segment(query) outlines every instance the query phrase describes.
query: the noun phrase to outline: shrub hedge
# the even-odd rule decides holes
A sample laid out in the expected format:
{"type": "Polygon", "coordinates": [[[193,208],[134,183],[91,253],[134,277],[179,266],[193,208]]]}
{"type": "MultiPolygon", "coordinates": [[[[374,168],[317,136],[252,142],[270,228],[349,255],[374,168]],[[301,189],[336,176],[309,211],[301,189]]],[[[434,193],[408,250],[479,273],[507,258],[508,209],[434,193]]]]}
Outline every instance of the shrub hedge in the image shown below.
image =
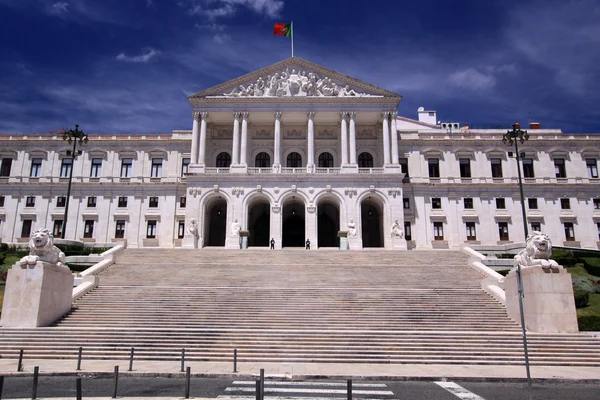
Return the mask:
{"type": "Polygon", "coordinates": [[[600,331],[600,316],[580,316],[582,317],[578,317],[578,322],[579,330],[582,331],[600,331]]]}
{"type": "Polygon", "coordinates": [[[589,292],[584,291],[580,290],[576,290],[574,293],[575,304],[576,308],[582,308],[588,306],[589,302],[589,292]]]}

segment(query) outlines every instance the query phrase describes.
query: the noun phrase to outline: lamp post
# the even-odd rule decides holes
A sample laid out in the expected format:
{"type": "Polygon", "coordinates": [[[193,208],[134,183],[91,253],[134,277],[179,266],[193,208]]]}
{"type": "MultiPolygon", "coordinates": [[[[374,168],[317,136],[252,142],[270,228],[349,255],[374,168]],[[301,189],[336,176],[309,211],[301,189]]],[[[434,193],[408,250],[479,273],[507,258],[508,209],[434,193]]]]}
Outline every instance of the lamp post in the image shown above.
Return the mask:
{"type": "MultiPolygon", "coordinates": [[[[528,140],[529,136],[526,130],[521,130],[519,122],[512,125],[513,129],[504,134],[502,140],[504,144],[512,145],[514,142],[518,173],[518,181],[520,192],[520,196],[522,211],[523,226],[525,241],[527,240],[528,234],[526,215],[526,211],[524,201],[521,167],[520,161],[522,158],[521,154],[519,153],[518,144],[522,144],[528,140]]],[[[520,264],[517,264],[517,279],[519,298],[519,302],[521,322],[525,358],[526,370],[529,390],[530,400],[532,397],[531,379],[530,370],[525,323],[523,305],[523,297],[524,297],[521,273],[521,268],[520,264]]]]}
{"type": "Polygon", "coordinates": [[[69,144],[73,143],[73,149],[67,151],[67,156],[71,155],[72,159],[68,183],[68,189],[66,199],[65,208],[62,226],[61,238],[64,239],[65,237],[68,213],[69,202],[72,183],[72,178],[74,166],[75,156],[77,155],[76,150],[77,142],[79,141],[80,146],[88,143],[88,136],[82,131],[78,129],[79,125],[77,123],[74,130],[72,129],[66,130],[62,132],[62,139],[68,141],[69,144]]]}

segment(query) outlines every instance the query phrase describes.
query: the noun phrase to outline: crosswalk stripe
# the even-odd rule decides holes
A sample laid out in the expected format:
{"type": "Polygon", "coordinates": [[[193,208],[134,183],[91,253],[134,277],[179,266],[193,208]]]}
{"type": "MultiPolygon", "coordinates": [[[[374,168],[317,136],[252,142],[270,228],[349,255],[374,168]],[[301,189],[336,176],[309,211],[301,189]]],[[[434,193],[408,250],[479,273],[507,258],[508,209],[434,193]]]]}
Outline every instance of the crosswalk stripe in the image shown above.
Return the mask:
{"type": "MultiPolygon", "coordinates": [[[[312,397],[290,396],[269,396],[267,400],[347,400],[347,397],[312,397]]],[[[231,395],[220,395],[216,398],[224,399],[247,400],[255,400],[255,396],[231,395]]],[[[381,398],[362,398],[359,400],[381,400],[381,398]]]]}
{"type": "MultiPolygon", "coordinates": [[[[321,389],[299,388],[270,388],[265,385],[264,393],[275,393],[279,392],[288,393],[294,393],[337,394],[345,394],[348,392],[345,390],[331,389],[321,389]]],[[[352,392],[353,394],[370,395],[375,395],[386,396],[393,395],[393,391],[365,390],[353,390],[352,392]]],[[[224,390],[227,392],[254,392],[256,388],[248,387],[228,387],[224,390]]]]}
{"type": "Polygon", "coordinates": [[[484,398],[477,395],[471,392],[459,385],[453,382],[434,382],[439,386],[443,388],[449,392],[463,400],[485,400],[484,398]]]}
{"type": "MultiPolygon", "coordinates": [[[[265,387],[270,386],[313,386],[346,387],[347,383],[343,382],[307,382],[297,381],[293,382],[279,381],[265,381],[265,387]]],[[[373,387],[384,388],[387,386],[385,384],[375,383],[353,383],[351,387],[364,387],[362,388],[373,387]]],[[[255,381],[234,381],[232,385],[255,385],[255,381]]]]}

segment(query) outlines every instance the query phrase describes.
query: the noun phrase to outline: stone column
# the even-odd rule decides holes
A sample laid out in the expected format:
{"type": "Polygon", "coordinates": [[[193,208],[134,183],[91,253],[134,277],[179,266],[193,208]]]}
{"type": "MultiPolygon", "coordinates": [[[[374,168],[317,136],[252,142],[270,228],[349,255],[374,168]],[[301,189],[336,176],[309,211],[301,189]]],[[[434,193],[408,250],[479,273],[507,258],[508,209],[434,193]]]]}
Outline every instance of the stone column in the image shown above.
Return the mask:
{"type": "Polygon", "coordinates": [[[307,168],[307,172],[310,173],[314,172],[315,168],[314,157],[314,120],[315,112],[310,112],[307,114],[308,118],[308,122],[307,135],[308,141],[307,168]]]}
{"type": "Polygon", "coordinates": [[[233,114],[234,119],[233,132],[232,157],[232,165],[236,165],[239,164],[239,144],[240,138],[239,125],[240,113],[237,112],[233,114]]]}
{"type": "Polygon", "coordinates": [[[397,112],[391,112],[391,148],[392,164],[399,164],[398,145],[398,139],[397,126],[396,122],[397,112]]]}
{"type": "Polygon", "coordinates": [[[274,134],[274,157],[273,168],[275,172],[279,172],[281,169],[280,153],[281,137],[281,132],[280,134],[281,126],[281,120],[282,112],[275,112],[274,115],[275,119],[274,134]]]}
{"type": "Polygon", "coordinates": [[[205,164],[206,142],[206,134],[207,126],[208,112],[203,112],[199,114],[201,114],[200,130],[200,139],[198,157],[198,164],[203,165],[205,164]]]}
{"type": "Polygon", "coordinates": [[[341,120],[341,166],[345,166],[348,162],[348,143],[347,136],[348,138],[347,125],[347,120],[348,112],[340,112],[341,120]]]}
{"type": "Polygon", "coordinates": [[[384,162],[384,166],[390,163],[390,154],[389,131],[389,120],[390,112],[382,112],[383,120],[383,150],[384,162]]]}
{"type": "Polygon", "coordinates": [[[247,112],[243,112],[242,115],[242,128],[240,158],[240,164],[245,165],[247,164],[247,135],[248,121],[249,113],[247,112]]]}
{"type": "Polygon", "coordinates": [[[198,150],[199,132],[199,128],[200,112],[193,112],[193,127],[192,131],[191,154],[191,158],[190,163],[195,164],[198,162],[198,150]]]}
{"type": "Polygon", "coordinates": [[[355,165],[356,163],[356,131],[355,124],[356,112],[349,112],[350,121],[349,137],[350,150],[349,148],[350,158],[350,164],[355,165]]]}

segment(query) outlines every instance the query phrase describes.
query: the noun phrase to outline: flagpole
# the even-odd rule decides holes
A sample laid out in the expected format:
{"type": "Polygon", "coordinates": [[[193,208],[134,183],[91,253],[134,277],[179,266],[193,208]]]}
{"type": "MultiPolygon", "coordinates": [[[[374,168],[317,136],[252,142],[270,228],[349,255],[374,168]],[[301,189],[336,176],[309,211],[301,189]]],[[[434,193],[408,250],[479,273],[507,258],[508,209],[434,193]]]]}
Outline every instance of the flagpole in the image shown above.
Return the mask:
{"type": "Polygon", "coordinates": [[[291,43],[292,57],[294,57],[294,42],[293,25],[293,21],[291,21],[291,43]]]}

